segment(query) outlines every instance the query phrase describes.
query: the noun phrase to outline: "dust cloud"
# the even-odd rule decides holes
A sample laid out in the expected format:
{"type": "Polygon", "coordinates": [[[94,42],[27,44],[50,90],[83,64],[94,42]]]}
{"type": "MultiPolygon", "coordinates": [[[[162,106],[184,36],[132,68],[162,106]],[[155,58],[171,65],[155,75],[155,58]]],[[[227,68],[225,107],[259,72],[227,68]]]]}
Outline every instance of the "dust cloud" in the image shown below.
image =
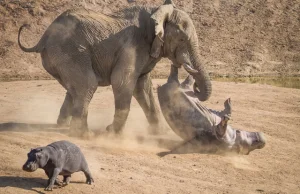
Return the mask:
{"type": "MultiPolygon", "coordinates": [[[[126,150],[135,151],[143,151],[156,152],[161,151],[161,148],[166,148],[171,140],[172,141],[177,142],[178,138],[165,138],[167,135],[167,133],[172,133],[171,131],[165,132],[164,129],[158,129],[161,134],[162,138],[150,134],[150,126],[141,108],[134,107],[136,108],[131,108],[126,124],[123,130],[120,134],[111,134],[106,131],[106,126],[111,124],[113,117],[114,109],[109,109],[104,111],[99,109],[103,112],[96,115],[97,119],[95,119],[95,115],[90,119],[89,125],[92,130],[97,134],[95,138],[92,138],[92,140],[95,144],[109,148],[118,148],[126,150]],[[104,115],[109,115],[109,119],[106,117],[104,115]],[[111,119],[111,123],[106,121],[111,119]],[[101,127],[99,127],[99,123],[101,123],[101,127]]],[[[167,125],[165,122],[165,128],[167,125]]]]}
{"type": "Polygon", "coordinates": [[[56,121],[59,114],[60,108],[64,100],[65,91],[56,84],[52,83],[51,86],[40,85],[29,87],[24,91],[22,99],[17,107],[10,112],[8,120],[12,121],[11,128],[16,131],[31,131],[33,136],[38,135],[39,132],[51,132],[52,138],[39,146],[50,144],[53,141],[63,140],[64,139],[72,141],[88,142],[94,145],[109,149],[118,149],[157,152],[163,149],[167,149],[179,143],[179,138],[170,130],[166,132],[167,124],[164,120],[161,114],[161,118],[164,123],[164,129],[157,129],[165,134],[158,136],[150,135],[149,130],[149,124],[144,113],[134,98],[132,99],[131,108],[126,124],[121,134],[118,135],[110,134],[106,131],[106,127],[112,123],[114,115],[114,108],[113,95],[111,87],[103,88],[98,88],[98,92],[94,96],[90,104],[89,108],[88,123],[89,129],[96,134],[88,140],[82,140],[78,138],[69,137],[70,127],[64,127],[58,128],[56,125],[56,121]],[[55,84],[58,88],[52,92],[46,91],[44,87],[53,87],[55,84]]]}

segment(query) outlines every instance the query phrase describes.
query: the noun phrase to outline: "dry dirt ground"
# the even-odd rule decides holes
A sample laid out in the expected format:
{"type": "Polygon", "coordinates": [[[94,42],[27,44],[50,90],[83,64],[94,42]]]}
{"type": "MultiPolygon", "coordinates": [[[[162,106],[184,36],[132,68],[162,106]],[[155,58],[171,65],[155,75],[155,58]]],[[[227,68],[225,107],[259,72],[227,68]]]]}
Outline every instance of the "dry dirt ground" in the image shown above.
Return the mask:
{"type": "MultiPolygon", "coordinates": [[[[108,137],[104,135],[88,140],[84,140],[68,137],[68,129],[54,127],[60,106],[63,101],[65,90],[55,81],[17,81],[13,82],[0,82],[0,93],[0,193],[43,193],[46,185],[46,176],[42,170],[31,173],[22,171],[21,167],[26,160],[26,154],[32,148],[50,143],[59,140],[68,140],[77,144],[82,150],[86,157],[95,180],[93,185],[86,185],[83,173],[73,173],[71,184],[65,187],[54,189],[53,193],[188,193],[300,193],[300,141],[300,90],[275,87],[266,85],[253,84],[213,82],[213,93],[206,105],[212,108],[221,109],[226,98],[231,97],[233,102],[234,110],[232,126],[251,131],[261,131],[265,133],[268,141],[266,147],[261,150],[256,150],[246,156],[234,155],[213,155],[197,153],[170,155],[160,158],[156,154],[166,150],[182,142],[171,130],[165,134],[156,136],[147,135],[147,123],[141,109],[135,100],[132,101],[131,110],[123,136],[118,138],[108,137]]],[[[112,122],[114,109],[113,98],[111,87],[98,88],[90,106],[89,119],[90,128],[94,130],[105,131],[105,127],[112,122]]],[[[165,82],[165,80],[154,80],[154,87],[165,82]]]]}

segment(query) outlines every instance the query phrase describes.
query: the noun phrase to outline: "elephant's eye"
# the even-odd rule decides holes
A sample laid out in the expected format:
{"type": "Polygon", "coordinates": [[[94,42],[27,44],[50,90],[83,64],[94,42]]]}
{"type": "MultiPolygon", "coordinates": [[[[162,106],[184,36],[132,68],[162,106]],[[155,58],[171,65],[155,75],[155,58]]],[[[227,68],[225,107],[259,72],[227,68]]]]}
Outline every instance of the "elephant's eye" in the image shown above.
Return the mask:
{"type": "Polygon", "coordinates": [[[184,42],[184,39],[180,39],[181,42],[184,42]]]}

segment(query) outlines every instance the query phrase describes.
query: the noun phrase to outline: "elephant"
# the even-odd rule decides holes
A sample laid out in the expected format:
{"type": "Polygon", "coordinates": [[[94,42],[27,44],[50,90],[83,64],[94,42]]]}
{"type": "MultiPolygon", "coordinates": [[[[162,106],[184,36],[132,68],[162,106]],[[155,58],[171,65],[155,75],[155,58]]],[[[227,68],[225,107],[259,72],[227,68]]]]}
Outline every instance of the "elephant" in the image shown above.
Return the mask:
{"type": "Polygon", "coordinates": [[[202,102],[207,100],[211,93],[211,84],[208,74],[200,60],[198,39],[195,28],[191,19],[187,13],[177,8],[171,0],[166,0],[160,7],[151,7],[133,6],[108,15],[81,8],[67,10],[56,18],[44,33],[37,44],[29,49],[25,47],[19,42],[22,29],[31,25],[25,24],[20,27],[18,35],[18,45],[25,52],[33,52],[40,53],[43,67],[50,74],[67,90],[66,95],[57,120],[57,124],[65,126],[70,125],[71,131],[83,134],[89,132],[87,122],[88,106],[98,86],[112,86],[114,96],[115,110],[113,122],[106,129],[111,132],[119,134],[123,129],[129,113],[132,96],[134,96],[143,110],[149,123],[153,133],[158,132],[162,122],[159,109],[155,101],[150,73],[161,58],[169,58],[178,68],[182,66],[196,81],[194,85],[194,92],[202,102]]]}

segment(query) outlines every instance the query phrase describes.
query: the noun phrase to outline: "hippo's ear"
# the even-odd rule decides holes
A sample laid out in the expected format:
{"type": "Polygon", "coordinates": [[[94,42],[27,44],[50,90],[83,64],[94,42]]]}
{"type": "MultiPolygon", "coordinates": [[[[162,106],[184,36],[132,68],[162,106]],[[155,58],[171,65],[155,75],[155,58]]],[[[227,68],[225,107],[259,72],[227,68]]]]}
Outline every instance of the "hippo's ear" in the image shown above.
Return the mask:
{"type": "Polygon", "coordinates": [[[40,152],[44,150],[41,148],[36,148],[35,150],[36,152],[40,152]]]}

